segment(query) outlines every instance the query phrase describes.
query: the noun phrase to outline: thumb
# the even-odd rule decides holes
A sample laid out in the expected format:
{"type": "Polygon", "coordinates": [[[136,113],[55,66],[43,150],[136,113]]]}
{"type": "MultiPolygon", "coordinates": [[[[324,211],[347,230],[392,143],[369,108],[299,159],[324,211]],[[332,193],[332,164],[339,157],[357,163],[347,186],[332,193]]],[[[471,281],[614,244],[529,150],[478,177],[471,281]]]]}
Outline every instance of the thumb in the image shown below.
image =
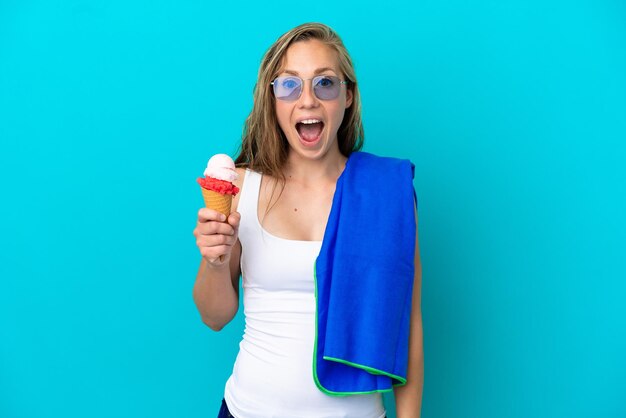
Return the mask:
{"type": "Polygon", "coordinates": [[[228,224],[230,224],[233,228],[237,230],[240,224],[241,216],[239,212],[232,212],[227,219],[228,224]]]}

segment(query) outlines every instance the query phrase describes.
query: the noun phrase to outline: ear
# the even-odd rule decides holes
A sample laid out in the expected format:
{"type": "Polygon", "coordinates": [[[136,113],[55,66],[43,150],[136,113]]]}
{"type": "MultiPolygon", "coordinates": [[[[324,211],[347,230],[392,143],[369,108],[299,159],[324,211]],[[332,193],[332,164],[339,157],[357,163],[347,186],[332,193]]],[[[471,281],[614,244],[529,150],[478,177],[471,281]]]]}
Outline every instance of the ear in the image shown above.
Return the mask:
{"type": "Polygon", "coordinates": [[[346,91],[346,103],[345,107],[346,109],[350,107],[352,103],[353,99],[353,92],[351,88],[347,88],[346,91]]]}

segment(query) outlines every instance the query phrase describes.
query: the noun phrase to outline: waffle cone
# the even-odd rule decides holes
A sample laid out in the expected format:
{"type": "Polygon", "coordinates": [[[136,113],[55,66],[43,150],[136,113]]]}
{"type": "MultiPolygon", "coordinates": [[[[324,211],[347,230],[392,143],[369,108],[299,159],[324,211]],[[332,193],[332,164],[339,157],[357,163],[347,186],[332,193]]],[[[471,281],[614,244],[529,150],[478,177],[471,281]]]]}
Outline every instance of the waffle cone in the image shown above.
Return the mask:
{"type": "Polygon", "coordinates": [[[223,195],[219,193],[209,190],[205,189],[201,187],[202,194],[207,208],[213,209],[224,214],[227,218],[231,211],[232,195],[228,194],[223,195]]]}

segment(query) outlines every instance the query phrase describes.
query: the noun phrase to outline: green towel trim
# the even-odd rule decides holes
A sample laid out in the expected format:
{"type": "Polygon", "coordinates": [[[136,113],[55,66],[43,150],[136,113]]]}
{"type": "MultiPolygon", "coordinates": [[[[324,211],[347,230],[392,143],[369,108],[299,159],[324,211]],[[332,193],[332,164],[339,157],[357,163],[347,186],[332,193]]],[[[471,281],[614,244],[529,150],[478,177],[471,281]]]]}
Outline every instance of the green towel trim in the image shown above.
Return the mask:
{"type": "Polygon", "coordinates": [[[313,359],[313,372],[314,380],[317,386],[322,392],[332,396],[345,396],[361,394],[379,393],[383,393],[392,391],[394,387],[402,386],[406,384],[406,379],[368,366],[355,363],[344,360],[326,356],[323,356],[323,359],[342,363],[354,367],[362,369],[372,374],[383,375],[399,380],[401,383],[392,384],[392,388],[369,391],[357,392],[337,392],[329,390],[321,385],[317,375],[317,366],[316,362],[317,356],[318,324],[318,317],[317,313],[318,309],[318,293],[316,267],[316,262],[315,260],[314,265],[315,301],[316,299],[315,326],[315,335],[313,359]]]}

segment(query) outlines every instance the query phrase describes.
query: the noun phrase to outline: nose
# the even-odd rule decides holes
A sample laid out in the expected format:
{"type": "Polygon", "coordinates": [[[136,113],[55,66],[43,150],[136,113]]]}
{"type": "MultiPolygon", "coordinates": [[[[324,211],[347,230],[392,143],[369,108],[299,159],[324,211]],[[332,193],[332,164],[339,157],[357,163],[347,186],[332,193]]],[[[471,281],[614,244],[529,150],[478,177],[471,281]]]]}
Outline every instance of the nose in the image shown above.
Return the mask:
{"type": "Polygon", "coordinates": [[[300,97],[298,103],[301,108],[313,108],[319,105],[319,99],[315,95],[313,89],[312,80],[305,80],[303,83],[303,89],[300,97]]]}

